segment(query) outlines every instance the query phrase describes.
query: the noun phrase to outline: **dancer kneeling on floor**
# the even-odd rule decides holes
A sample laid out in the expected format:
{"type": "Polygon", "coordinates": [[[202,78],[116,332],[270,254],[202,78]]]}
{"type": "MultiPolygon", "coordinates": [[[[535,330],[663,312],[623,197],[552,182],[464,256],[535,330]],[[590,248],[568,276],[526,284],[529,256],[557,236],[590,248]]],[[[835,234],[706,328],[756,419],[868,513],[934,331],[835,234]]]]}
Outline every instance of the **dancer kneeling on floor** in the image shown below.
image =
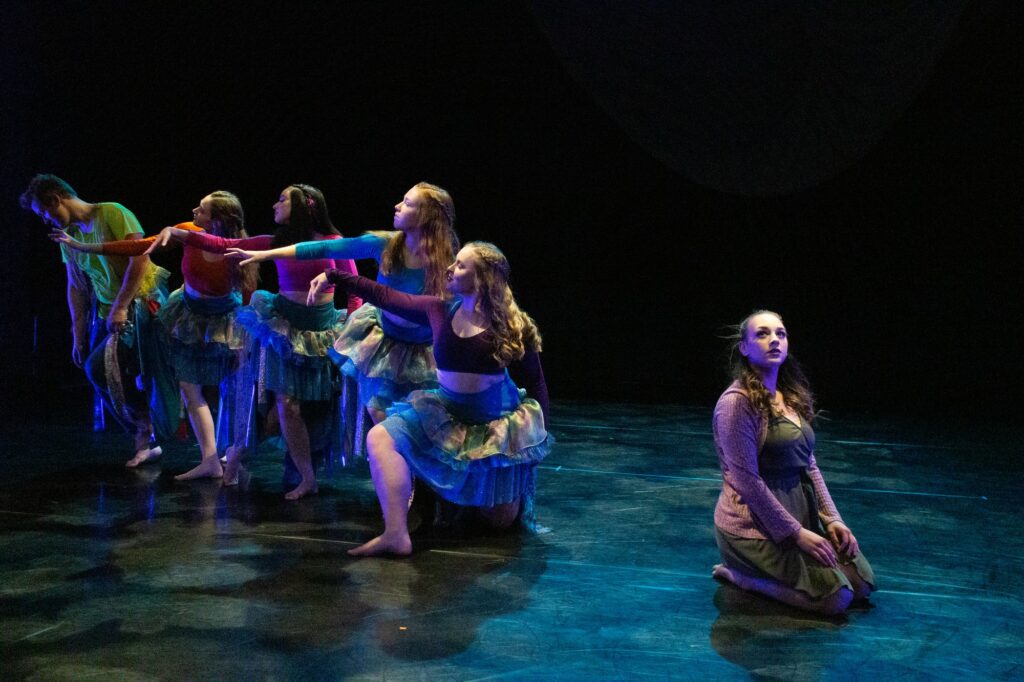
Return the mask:
{"type": "Polygon", "coordinates": [[[553,440],[545,429],[548,401],[540,359],[541,338],[533,320],[517,306],[508,285],[509,265],[503,254],[492,244],[474,241],[463,248],[447,271],[447,287],[456,298],[451,302],[435,296],[405,294],[367,279],[333,269],[311,281],[311,298],[330,283],[341,285],[382,309],[431,326],[439,389],[414,391],[387,410],[389,416],[370,430],[368,444],[371,473],[384,516],[384,533],[348,553],[354,555],[409,554],[413,547],[406,522],[413,475],[425,481],[437,494],[455,504],[479,507],[482,515],[496,527],[508,527],[518,518],[530,524],[534,491],[534,468],[549,453],[553,440]],[[508,368],[520,370],[527,391],[521,391],[509,377],[508,368]]]}
{"type": "Polygon", "coordinates": [[[826,614],[842,614],[854,599],[866,599],[876,587],[871,567],[861,553],[855,536],[841,519],[814,459],[815,436],[810,424],[815,415],[813,394],[799,364],[789,354],[789,336],[779,314],[760,310],[744,320],[737,329],[732,350],[733,382],[720,397],[713,414],[714,439],[723,477],[723,486],[714,515],[716,539],[723,561],[713,569],[713,576],[805,610],[826,614]]]}

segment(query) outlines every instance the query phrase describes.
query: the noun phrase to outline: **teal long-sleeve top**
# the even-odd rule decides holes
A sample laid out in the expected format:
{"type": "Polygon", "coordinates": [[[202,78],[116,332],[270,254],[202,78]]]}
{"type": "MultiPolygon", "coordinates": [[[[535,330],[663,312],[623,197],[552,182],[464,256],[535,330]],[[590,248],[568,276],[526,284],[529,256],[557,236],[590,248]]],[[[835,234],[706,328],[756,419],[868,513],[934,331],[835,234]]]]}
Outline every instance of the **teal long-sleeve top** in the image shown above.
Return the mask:
{"type": "MultiPolygon", "coordinates": [[[[332,258],[337,259],[373,259],[379,264],[389,239],[370,233],[366,233],[358,237],[337,239],[328,241],[309,241],[296,244],[296,259],[307,260],[332,258]]],[[[409,268],[403,267],[386,274],[382,273],[379,267],[376,279],[379,283],[405,293],[417,295],[424,293],[426,271],[422,268],[409,268]]],[[[380,315],[381,329],[388,336],[407,343],[427,343],[431,341],[432,335],[429,325],[404,326],[393,322],[391,318],[399,316],[388,313],[380,315]]]]}

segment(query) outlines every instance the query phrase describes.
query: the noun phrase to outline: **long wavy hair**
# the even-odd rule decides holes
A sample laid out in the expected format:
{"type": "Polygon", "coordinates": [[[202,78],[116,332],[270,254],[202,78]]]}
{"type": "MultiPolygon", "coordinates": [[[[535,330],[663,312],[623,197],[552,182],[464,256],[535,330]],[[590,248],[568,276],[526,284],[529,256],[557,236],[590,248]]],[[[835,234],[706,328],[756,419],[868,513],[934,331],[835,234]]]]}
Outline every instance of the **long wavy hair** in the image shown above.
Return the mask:
{"type": "Polygon", "coordinates": [[[290,199],[290,216],[287,224],[279,225],[274,234],[272,242],[272,248],[287,246],[300,242],[313,240],[315,235],[341,235],[330,219],[324,195],[319,189],[305,184],[292,184],[286,190],[290,199]]]}
{"type": "MultiPolygon", "coordinates": [[[[245,221],[243,208],[240,200],[234,193],[222,190],[216,190],[208,195],[212,224],[212,233],[220,237],[236,239],[243,239],[249,236],[245,228],[245,221]]],[[[254,263],[245,266],[235,267],[232,272],[232,285],[244,291],[254,291],[258,281],[258,265],[254,263]]]]}
{"type": "MultiPolygon", "coordinates": [[[[746,390],[753,405],[765,418],[779,415],[773,404],[772,397],[764,385],[759,374],[741,353],[739,348],[741,341],[748,340],[750,320],[758,315],[769,314],[783,320],[779,314],[769,310],[755,310],[736,326],[731,328],[729,352],[729,368],[731,376],[746,390]]],[[[802,367],[795,357],[790,353],[779,369],[776,389],[782,391],[784,402],[809,423],[814,421],[816,416],[814,396],[802,367]]]]}
{"type": "Polygon", "coordinates": [[[492,243],[476,241],[467,244],[476,257],[474,271],[477,287],[477,297],[483,313],[489,321],[494,341],[494,351],[491,356],[503,367],[522,358],[526,350],[542,351],[542,341],[540,333],[533,319],[518,307],[509,285],[510,267],[505,255],[492,243]]]}
{"type": "MultiPolygon", "coordinates": [[[[452,262],[460,247],[459,239],[454,229],[455,211],[452,197],[445,189],[427,182],[419,182],[413,187],[419,192],[421,202],[418,208],[420,235],[420,249],[426,260],[424,293],[445,298],[451,295],[446,286],[446,272],[448,264],[452,262]]],[[[404,259],[406,236],[402,231],[388,231],[379,233],[389,239],[381,255],[380,268],[382,273],[387,274],[404,270],[406,266],[404,259]]]]}

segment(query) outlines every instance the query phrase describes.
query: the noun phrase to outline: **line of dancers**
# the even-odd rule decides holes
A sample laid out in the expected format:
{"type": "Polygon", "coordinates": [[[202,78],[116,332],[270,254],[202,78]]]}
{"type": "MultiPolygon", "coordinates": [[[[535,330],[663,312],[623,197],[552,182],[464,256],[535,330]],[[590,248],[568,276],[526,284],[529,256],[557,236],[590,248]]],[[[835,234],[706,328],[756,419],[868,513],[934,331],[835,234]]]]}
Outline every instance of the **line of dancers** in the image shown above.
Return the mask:
{"type": "MultiPolygon", "coordinates": [[[[135,453],[126,466],[137,467],[161,455],[152,438],[174,432],[181,397],[200,446],[201,463],[176,479],[222,478],[226,485],[236,484],[243,457],[253,444],[251,416],[259,405],[274,408],[298,481],[284,496],[291,501],[318,492],[311,451],[328,448],[350,455],[365,447],[384,520],[383,533],[349,552],[354,555],[409,554],[413,550],[407,520],[414,480],[423,481],[437,496],[456,505],[478,508],[481,518],[498,527],[532,523],[536,465],[550,452],[548,395],[540,359],[541,336],[533,319],[519,308],[509,287],[509,262],[494,244],[473,241],[459,248],[452,197],[439,186],[419,182],[394,206],[393,229],[344,238],[331,222],[322,192],[306,184],[288,185],[274,203],[275,234],[248,237],[241,202],[231,192],[212,191],[192,211],[193,219],[146,238],[132,213],[117,203],[85,203],[60,177],[36,175],[20,202],[50,224],[66,265],[73,340],[72,356],[134,439],[135,453]],[[182,242],[184,286],[167,296],[167,272],[149,261],[150,252],[182,242]],[[256,263],[274,261],[279,281],[278,294],[256,289],[256,263]],[[374,259],[378,265],[376,282],[359,276],[353,259],[374,259]],[[221,389],[220,429],[215,429],[208,393],[213,386],[221,389]],[[345,311],[334,308],[334,287],[342,287],[348,297],[345,311]],[[365,413],[373,425],[366,433],[352,426],[365,413]]],[[[724,483],[713,517],[722,562],[711,573],[716,578],[812,612],[838,614],[876,589],[873,572],[835,506],[814,458],[814,397],[800,366],[789,354],[789,334],[778,314],[762,309],[738,324],[732,345],[732,381],[714,409],[713,432],[724,483]]]]}
{"type": "Polygon", "coordinates": [[[519,308],[509,287],[509,262],[495,245],[476,241],[459,248],[453,199],[442,187],[419,182],[394,206],[393,229],[344,239],[331,222],[322,192],[306,184],[288,185],[274,203],[275,234],[248,237],[241,202],[231,192],[212,191],[192,210],[193,221],[172,226],[147,239],[133,213],[117,203],[86,203],[62,178],[40,173],[21,196],[21,204],[51,225],[67,268],[74,362],[83,368],[108,407],[134,439],[135,453],[126,465],[134,468],[161,456],[154,439],[172,434],[181,396],[201,449],[201,463],[177,479],[218,478],[233,485],[252,437],[250,416],[256,404],[274,405],[289,457],[300,479],[284,496],[291,501],[318,492],[311,450],[354,448],[341,415],[353,414],[343,399],[367,410],[374,425],[366,435],[366,450],[385,521],[384,533],[349,552],[354,555],[409,554],[412,549],[407,520],[414,476],[447,502],[478,509],[482,518],[499,527],[532,523],[536,465],[550,452],[553,440],[545,427],[549,401],[540,359],[541,336],[533,319],[519,308]],[[167,296],[167,271],[150,262],[149,253],[182,242],[183,287],[167,296]],[[254,261],[275,259],[279,293],[254,289],[254,261]],[[226,461],[221,464],[207,388],[221,387],[220,423],[226,461]],[[377,282],[359,277],[353,259],[372,258],[378,262],[377,282]],[[333,304],[336,284],[349,294],[346,311],[333,304]],[[339,390],[347,377],[354,390],[339,390]]]}

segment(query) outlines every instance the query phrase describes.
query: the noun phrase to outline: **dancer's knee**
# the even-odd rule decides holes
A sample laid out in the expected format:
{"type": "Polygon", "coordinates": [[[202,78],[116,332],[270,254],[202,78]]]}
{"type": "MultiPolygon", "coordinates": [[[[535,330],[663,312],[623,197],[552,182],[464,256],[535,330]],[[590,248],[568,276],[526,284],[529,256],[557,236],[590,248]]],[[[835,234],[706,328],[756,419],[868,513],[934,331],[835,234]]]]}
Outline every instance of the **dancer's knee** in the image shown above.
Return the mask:
{"type": "Polygon", "coordinates": [[[390,435],[384,427],[378,424],[372,427],[367,434],[367,448],[368,452],[371,457],[378,458],[383,454],[394,451],[395,447],[394,441],[390,435]]]}
{"type": "Polygon", "coordinates": [[[840,587],[837,591],[820,601],[820,609],[822,613],[829,615],[839,615],[845,612],[854,598],[854,593],[851,589],[844,587],[840,587]]]}
{"type": "Polygon", "coordinates": [[[512,502],[495,505],[491,507],[481,507],[480,512],[484,519],[486,519],[490,525],[496,528],[507,528],[513,525],[519,513],[520,505],[520,499],[512,502]]]}

